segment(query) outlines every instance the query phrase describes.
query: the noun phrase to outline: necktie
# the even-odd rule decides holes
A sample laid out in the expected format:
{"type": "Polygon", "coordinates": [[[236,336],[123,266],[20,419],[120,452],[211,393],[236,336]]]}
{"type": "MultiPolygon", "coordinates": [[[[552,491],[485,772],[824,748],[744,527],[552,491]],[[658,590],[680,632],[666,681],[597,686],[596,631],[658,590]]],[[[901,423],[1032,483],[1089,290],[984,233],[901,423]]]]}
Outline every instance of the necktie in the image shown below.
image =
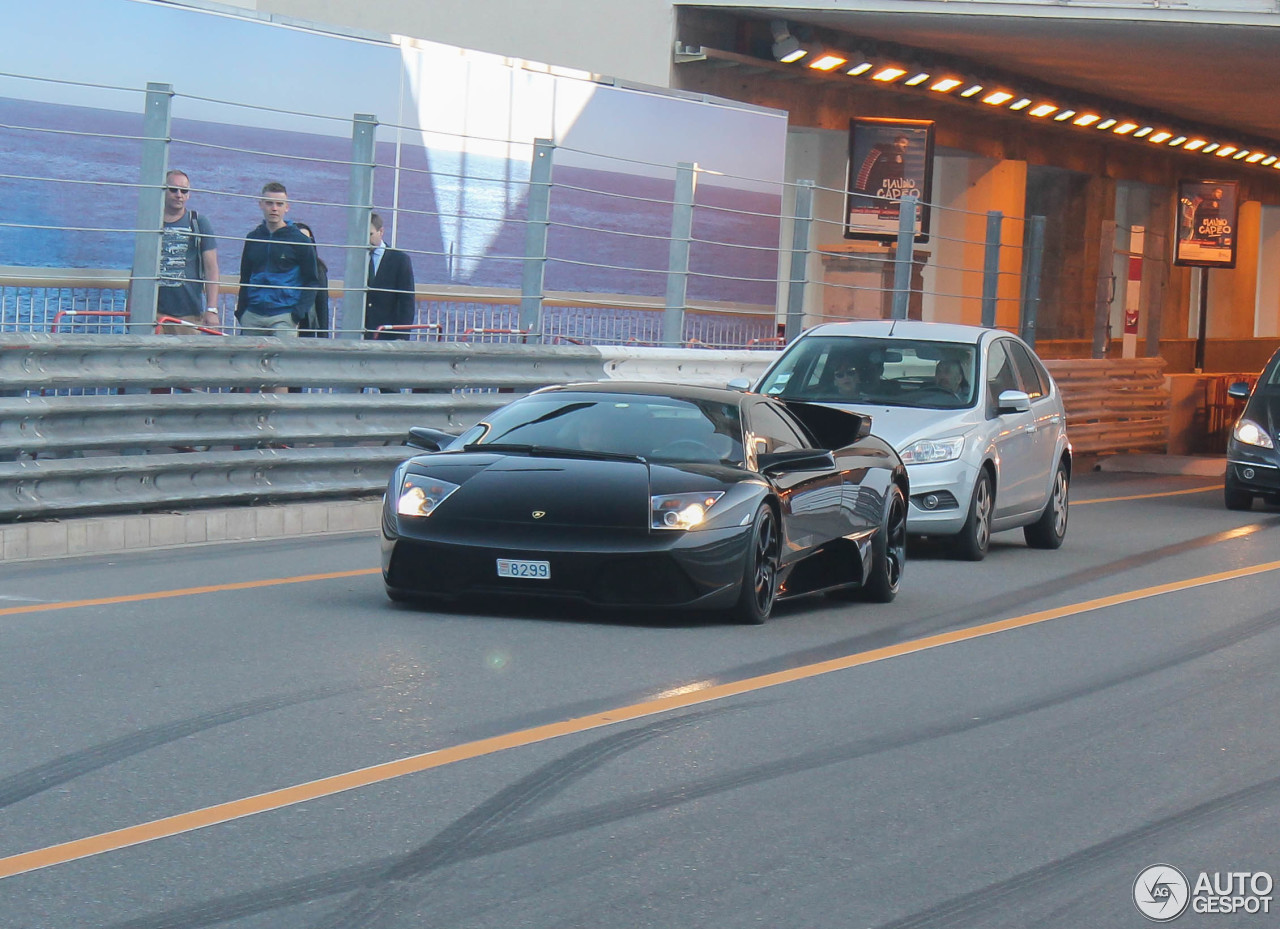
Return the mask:
{"type": "Polygon", "coordinates": [[[376,274],[377,268],[375,261],[375,252],[372,248],[370,251],[368,277],[371,281],[376,274]]]}

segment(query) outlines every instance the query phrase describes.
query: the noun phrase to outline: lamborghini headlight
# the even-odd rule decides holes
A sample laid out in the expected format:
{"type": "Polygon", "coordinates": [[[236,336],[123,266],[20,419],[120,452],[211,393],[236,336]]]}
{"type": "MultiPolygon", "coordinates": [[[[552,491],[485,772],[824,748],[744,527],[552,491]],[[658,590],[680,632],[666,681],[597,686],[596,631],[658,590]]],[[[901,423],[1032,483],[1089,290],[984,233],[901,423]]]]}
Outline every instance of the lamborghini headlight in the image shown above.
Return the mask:
{"type": "Polygon", "coordinates": [[[1236,440],[1244,444],[1271,449],[1275,447],[1272,437],[1261,427],[1256,423],[1250,420],[1241,418],[1236,424],[1233,430],[1233,435],[1236,440]]]}
{"type": "Polygon", "coordinates": [[[397,499],[396,513],[403,516],[427,517],[449,496],[458,489],[459,485],[418,474],[408,473],[402,480],[397,499]]]}
{"type": "Polygon", "coordinates": [[[930,439],[917,441],[902,451],[900,456],[904,464],[917,464],[946,462],[959,458],[963,450],[965,440],[963,436],[942,439],[930,439]]]}
{"type": "Polygon", "coordinates": [[[721,490],[716,492],[686,493],[655,496],[651,497],[652,529],[687,530],[695,528],[705,521],[707,513],[724,494],[721,490]]]}

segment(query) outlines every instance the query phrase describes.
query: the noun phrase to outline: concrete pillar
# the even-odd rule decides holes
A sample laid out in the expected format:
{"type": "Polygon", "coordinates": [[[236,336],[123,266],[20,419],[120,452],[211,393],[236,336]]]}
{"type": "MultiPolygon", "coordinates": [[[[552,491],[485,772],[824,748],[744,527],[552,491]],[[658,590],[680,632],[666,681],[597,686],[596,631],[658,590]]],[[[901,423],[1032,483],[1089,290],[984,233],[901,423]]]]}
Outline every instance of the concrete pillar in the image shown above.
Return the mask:
{"type": "Polygon", "coordinates": [[[929,247],[933,254],[932,266],[925,271],[924,319],[979,325],[982,319],[983,275],[988,210],[1003,213],[995,321],[997,326],[1017,331],[1019,325],[1020,277],[1026,210],[1027,164],[1022,161],[989,159],[960,154],[935,156],[933,201],[939,206],[933,212],[929,247]]]}
{"type": "Polygon", "coordinates": [[[1280,337],[1280,207],[1265,207],[1260,208],[1259,227],[1259,245],[1257,253],[1257,272],[1258,284],[1255,296],[1254,337],[1280,337]]]}

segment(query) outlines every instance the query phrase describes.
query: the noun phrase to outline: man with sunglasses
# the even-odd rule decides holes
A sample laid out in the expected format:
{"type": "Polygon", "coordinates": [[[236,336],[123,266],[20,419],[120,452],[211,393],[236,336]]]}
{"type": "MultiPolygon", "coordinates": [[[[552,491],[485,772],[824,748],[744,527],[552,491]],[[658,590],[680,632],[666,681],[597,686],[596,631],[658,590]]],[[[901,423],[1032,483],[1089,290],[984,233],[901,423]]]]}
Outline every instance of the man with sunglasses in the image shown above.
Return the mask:
{"type": "Polygon", "coordinates": [[[214,232],[208,219],[189,208],[190,182],[185,172],[174,169],[166,173],[165,203],[158,285],[157,314],[183,320],[185,324],[164,324],[163,331],[170,334],[196,333],[196,326],[216,327],[220,324],[217,303],[219,291],[219,272],[214,232]]]}

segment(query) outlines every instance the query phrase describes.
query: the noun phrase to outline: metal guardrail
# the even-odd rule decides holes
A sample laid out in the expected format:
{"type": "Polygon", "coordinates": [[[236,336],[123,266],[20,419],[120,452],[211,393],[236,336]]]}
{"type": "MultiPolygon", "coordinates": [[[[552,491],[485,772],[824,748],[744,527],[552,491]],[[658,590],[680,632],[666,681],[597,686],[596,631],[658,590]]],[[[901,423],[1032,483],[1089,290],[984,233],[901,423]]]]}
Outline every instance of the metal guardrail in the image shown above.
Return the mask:
{"type": "Polygon", "coordinates": [[[22,456],[54,456],[137,448],[148,452],[216,446],[257,448],[270,444],[400,444],[412,424],[460,432],[509,397],[492,394],[371,394],[182,393],[178,394],[0,398],[0,460],[22,456]]]}
{"type": "Polygon", "coordinates": [[[78,389],[236,388],[250,390],[290,386],[329,389],[358,389],[381,386],[446,391],[462,388],[502,388],[527,390],[557,382],[599,379],[602,375],[601,351],[585,346],[488,345],[320,340],[237,337],[218,339],[202,336],[108,336],[21,333],[0,335],[0,392],[78,389]]]}
{"type": "Polygon", "coordinates": [[[407,456],[405,448],[384,446],[357,448],[267,449],[199,454],[170,454],[0,463],[0,517],[6,521],[119,511],[138,512],[181,504],[192,505],[269,502],[308,497],[356,497],[381,492],[396,464],[407,456]]]}
{"type": "Polygon", "coordinates": [[[619,379],[723,384],[733,377],[757,375],[776,354],[764,351],[328,340],[187,336],[57,335],[0,333],[0,522],[99,512],[134,512],[170,507],[380,494],[394,465],[409,454],[402,444],[410,426],[423,425],[460,432],[499,404],[549,384],[619,379]],[[305,393],[260,392],[286,386],[309,388],[305,393]],[[397,392],[361,392],[386,386],[397,392]]]}

